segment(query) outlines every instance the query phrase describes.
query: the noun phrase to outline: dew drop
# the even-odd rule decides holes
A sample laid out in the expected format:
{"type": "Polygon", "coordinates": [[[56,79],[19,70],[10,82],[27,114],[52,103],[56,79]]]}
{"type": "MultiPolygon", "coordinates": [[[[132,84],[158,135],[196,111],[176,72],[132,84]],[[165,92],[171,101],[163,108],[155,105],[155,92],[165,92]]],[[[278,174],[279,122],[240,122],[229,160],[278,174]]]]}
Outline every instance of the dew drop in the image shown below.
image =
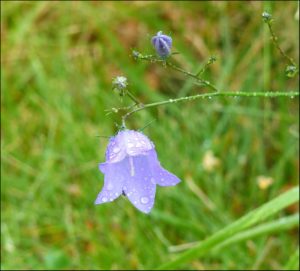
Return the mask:
{"type": "Polygon", "coordinates": [[[103,197],[102,200],[102,202],[107,202],[108,199],[105,197],[103,197]]]}
{"type": "Polygon", "coordinates": [[[119,193],[117,192],[116,191],[115,196],[119,196],[119,193]]]}
{"type": "Polygon", "coordinates": [[[150,180],[152,184],[156,184],[155,179],[154,178],[150,178],[152,179],[150,180]]]}
{"type": "Polygon", "coordinates": [[[141,199],[141,203],[146,204],[150,201],[149,200],[148,197],[142,197],[141,199]]]}
{"type": "Polygon", "coordinates": [[[118,147],[114,147],[113,150],[114,153],[118,153],[120,150],[120,148],[118,147]]]}
{"type": "Polygon", "coordinates": [[[107,186],[107,190],[112,190],[113,188],[113,186],[110,182],[107,186]]]}

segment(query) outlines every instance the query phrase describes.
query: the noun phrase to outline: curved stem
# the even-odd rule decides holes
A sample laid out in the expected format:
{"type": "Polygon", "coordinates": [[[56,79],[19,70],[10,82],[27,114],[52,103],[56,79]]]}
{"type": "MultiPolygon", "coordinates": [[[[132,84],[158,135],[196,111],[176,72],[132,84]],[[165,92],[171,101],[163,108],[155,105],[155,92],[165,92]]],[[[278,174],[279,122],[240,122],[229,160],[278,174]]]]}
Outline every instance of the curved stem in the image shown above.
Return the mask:
{"type": "Polygon", "coordinates": [[[167,66],[188,76],[193,78],[199,82],[200,83],[210,88],[215,91],[218,91],[218,89],[208,81],[204,80],[201,78],[200,77],[210,64],[211,64],[216,60],[215,57],[210,57],[209,61],[205,64],[204,68],[200,70],[201,71],[195,74],[185,70],[166,60],[157,58],[153,55],[142,55],[141,53],[135,52],[135,58],[152,62],[160,62],[167,66]]]}
{"type": "Polygon", "coordinates": [[[134,95],[128,90],[127,89],[127,94],[136,104],[140,104],[140,103],[134,95]]]}
{"type": "Polygon", "coordinates": [[[122,118],[122,122],[123,126],[125,126],[125,122],[128,117],[136,112],[140,111],[147,108],[159,106],[169,104],[181,102],[186,101],[190,101],[202,98],[202,99],[207,98],[218,97],[222,96],[229,97],[262,97],[266,98],[285,97],[294,98],[295,96],[299,96],[300,92],[244,92],[238,91],[240,92],[218,92],[210,93],[198,94],[196,95],[183,97],[175,99],[171,99],[163,101],[145,104],[140,105],[135,109],[126,113],[122,118]]]}
{"type": "Polygon", "coordinates": [[[215,91],[218,91],[218,89],[209,82],[204,80],[199,77],[202,73],[201,74],[199,73],[198,75],[184,70],[179,67],[178,67],[172,63],[168,62],[166,62],[166,65],[173,69],[183,73],[195,79],[199,82],[215,91]]]}
{"type": "Polygon", "coordinates": [[[292,58],[287,55],[281,48],[278,43],[278,39],[273,30],[272,25],[272,21],[270,20],[268,20],[266,21],[271,35],[271,38],[273,43],[279,51],[282,56],[292,65],[296,67],[297,67],[297,65],[292,58]]]}

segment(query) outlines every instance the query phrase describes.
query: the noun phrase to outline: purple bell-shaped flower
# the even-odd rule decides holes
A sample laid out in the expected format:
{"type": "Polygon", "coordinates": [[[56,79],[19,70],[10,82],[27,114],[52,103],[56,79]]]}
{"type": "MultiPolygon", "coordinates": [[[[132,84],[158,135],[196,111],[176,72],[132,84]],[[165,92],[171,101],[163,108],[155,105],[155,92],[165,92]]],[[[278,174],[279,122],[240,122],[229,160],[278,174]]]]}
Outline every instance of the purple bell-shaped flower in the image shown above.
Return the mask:
{"type": "Polygon", "coordinates": [[[173,186],[180,182],[178,178],[163,168],[158,160],[154,144],[145,135],[140,132],[129,130],[122,130],[115,136],[111,138],[106,153],[106,162],[99,164],[100,171],[105,175],[104,180],[104,185],[94,204],[100,204],[113,201],[122,194],[125,194],[134,206],[141,211],[149,214],[154,204],[156,185],[165,186],[173,186]]]}

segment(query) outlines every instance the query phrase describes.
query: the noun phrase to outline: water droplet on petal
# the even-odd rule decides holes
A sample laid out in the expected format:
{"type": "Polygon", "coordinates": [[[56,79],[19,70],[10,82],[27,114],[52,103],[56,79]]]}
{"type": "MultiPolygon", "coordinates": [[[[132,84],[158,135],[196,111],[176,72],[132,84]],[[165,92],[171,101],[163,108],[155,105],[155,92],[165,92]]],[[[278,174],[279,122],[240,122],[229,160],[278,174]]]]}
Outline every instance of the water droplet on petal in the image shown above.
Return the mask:
{"type": "Polygon", "coordinates": [[[116,191],[115,196],[119,196],[119,193],[117,192],[116,191]]]}
{"type": "Polygon", "coordinates": [[[141,199],[141,203],[146,204],[150,201],[149,200],[148,197],[142,197],[141,199]]]}
{"type": "Polygon", "coordinates": [[[103,197],[102,200],[102,202],[107,202],[108,199],[105,197],[103,197]]]}
{"type": "Polygon", "coordinates": [[[113,150],[114,153],[118,153],[120,150],[120,148],[118,147],[114,147],[113,150]]]}
{"type": "Polygon", "coordinates": [[[110,182],[107,186],[107,190],[112,190],[113,188],[112,182],[111,184],[110,182]]]}
{"type": "Polygon", "coordinates": [[[155,179],[153,178],[152,177],[150,181],[152,182],[150,183],[156,184],[155,179]]]}

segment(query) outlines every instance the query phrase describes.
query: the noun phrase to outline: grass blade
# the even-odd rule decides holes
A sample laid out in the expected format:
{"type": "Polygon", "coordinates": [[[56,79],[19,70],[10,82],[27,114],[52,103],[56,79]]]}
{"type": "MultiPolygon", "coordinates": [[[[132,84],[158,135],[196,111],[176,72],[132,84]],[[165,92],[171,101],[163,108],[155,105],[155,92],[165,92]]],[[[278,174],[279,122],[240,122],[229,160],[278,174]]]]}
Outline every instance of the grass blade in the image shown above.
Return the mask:
{"type": "Polygon", "coordinates": [[[158,267],[157,269],[173,269],[187,262],[197,258],[203,255],[222,242],[241,231],[245,230],[251,226],[267,218],[299,200],[299,186],[293,188],[281,195],[245,215],[239,219],[213,235],[209,237],[198,245],[185,252],[178,256],[174,259],[158,267]]]}
{"type": "MultiPolygon", "coordinates": [[[[299,224],[299,213],[293,215],[280,218],[280,219],[265,223],[247,230],[241,232],[226,240],[213,248],[213,252],[216,253],[221,249],[230,245],[247,240],[266,234],[271,233],[279,232],[285,230],[291,229],[299,224]]],[[[172,250],[176,252],[183,251],[199,245],[201,241],[199,242],[195,242],[172,247],[172,250]]]]}
{"type": "Polygon", "coordinates": [[[291,255],[284,269],[285,270],[299,270],[299,246],[296,251],[291,255]]]}
{"type": "Polygon", "coordinates": [[[254,227],[250,229],[239,233],[230,238],[231,239],[226,240],[219,245],[217,245],[214,249],[214,251],[220,250],[229,245],[250,239],[261,235],[290,229],[299,224],[299,214],[295,214],[290,216],[281,218],[277,220],[262,224],[256,227],[254,227]]]}

